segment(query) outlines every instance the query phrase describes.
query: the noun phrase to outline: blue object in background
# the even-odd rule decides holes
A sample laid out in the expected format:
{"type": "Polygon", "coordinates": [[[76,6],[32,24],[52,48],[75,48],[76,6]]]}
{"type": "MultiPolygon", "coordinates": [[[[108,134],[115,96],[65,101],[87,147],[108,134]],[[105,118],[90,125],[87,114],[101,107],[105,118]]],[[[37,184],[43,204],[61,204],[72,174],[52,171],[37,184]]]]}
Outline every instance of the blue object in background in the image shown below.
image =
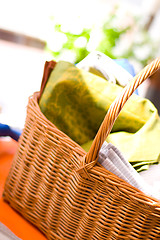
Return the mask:
{"type": "Polygon", "coordinates": [[[135,71],[133,65],[131,65],[127,59],[115,59],[113,60],[127,71],[134,77],[135,75],[135,71]]]}
{"type": "MultiPolygon", "coordinates": [[[[114,59],[115,62],[122,67],[127,71],[134,77],[136,75],[135,72],[133,65],[131,64],[130,63],[127,59],[114,59]]],[[[138,95],[138,89],[136,89],[134,93],[138,95]]]]}
{"type": "Polygon", "coordinates": [[[8,136],[17,141],[18,141],[19,138],[21,134],[21,133],[20,129],[19,131],[14,129],[9,126],[5,124],[0,123],[0,137],[4,136],[2,137],[8,136]]]}

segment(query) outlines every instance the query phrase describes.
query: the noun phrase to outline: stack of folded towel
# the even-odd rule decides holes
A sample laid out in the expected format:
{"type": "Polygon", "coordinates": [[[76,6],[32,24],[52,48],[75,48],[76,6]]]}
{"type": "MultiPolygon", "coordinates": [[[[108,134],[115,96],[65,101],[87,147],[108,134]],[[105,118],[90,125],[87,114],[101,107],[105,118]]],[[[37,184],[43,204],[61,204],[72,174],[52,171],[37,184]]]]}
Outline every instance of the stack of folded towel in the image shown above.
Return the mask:
{"type": "MultiPolygon", "coordinates": [[[[56,65],[49,78],[39,102],[40,109],[45,116],[59,128],[87,151],[88,151],[95,136],[111,104],[119,93],[122,91],[122,87],[94,74],[78,68],[74,65],[68,62],[60,61],[56,65]]],[[[137,171],[147,170],[149,165],[152,164],[159,163],[160,150],[159,146],[160,136],[160,119],[158,115],[157,110],[150,101],[133,94],[123,108],[113,127],[112,131],[106,140],[116,146],[124,155],[137,171]]]]}
{"type": "MultiPolygon", "coordinates": [[[[52,71],[39,101],[39,105],[42,113],[62,131],[80,145],[87,152],[90,148],[93,140],[111,104],[122,89],[123,84],[130,80],[130,74],[126,73],[124,69],[117,67],[114,61],[115,74],[111,74],[111,61],[108,61],[108,70],[106,61],[104,72],[98,65],[89,72],[85,71],[83,63],[77,65],[78,67],[68,62],[60,61],[56,65],[52,71]],[[123,72],[124,70],[124,81],[123,83],[123,72]],[[117,74],[120,70],[120,75],[117,74]]],[[[113,127],[112,131],[107,138],[100,151],[99,162],[106,168],[135,187],[150,195],[155,196],[160,199],[159,195],[154,193],[152,187],[149,186],[138,173],[148,169],[150,165],[156,164],[160,163],[160,119],[158,115],[157,110],[150,101],[133,94],[123,108],[113,127]],[[108,141],[110,144],[106,145],[108,141]]]]}

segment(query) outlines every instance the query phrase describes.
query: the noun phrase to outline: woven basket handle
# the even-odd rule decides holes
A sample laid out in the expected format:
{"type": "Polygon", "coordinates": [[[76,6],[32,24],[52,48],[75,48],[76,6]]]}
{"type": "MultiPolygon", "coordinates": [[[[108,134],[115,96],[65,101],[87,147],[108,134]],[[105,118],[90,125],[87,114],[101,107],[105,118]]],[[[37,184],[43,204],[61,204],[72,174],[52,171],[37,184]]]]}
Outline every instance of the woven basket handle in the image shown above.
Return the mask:
{"type": "Polygon", "coordinates": [[[132,79],[122,91],[120,95],[119,94],[111,105],[100,127],[88,153],[86,154],[85,161],[88,164],[92,162],[97,162],[98,160],[98,155],[102,145],[111,131],[112,127],[113,127],[114,123],[123,107],[126,102],[132,94],[138,87],[141,83],[149,77],[156,71],[160,68],[160,56],[148,65],[138,74],[132,79]]]}

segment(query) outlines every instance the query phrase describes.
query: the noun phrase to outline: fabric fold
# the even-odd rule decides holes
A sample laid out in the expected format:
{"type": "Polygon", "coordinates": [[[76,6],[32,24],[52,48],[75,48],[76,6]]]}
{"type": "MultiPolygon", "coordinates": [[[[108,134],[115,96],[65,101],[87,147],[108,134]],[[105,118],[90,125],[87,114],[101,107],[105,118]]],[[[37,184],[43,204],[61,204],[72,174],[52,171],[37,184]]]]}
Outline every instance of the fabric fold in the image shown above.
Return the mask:
{"type": "Polygon", "coordinates": [[[146,194],[153,197],[157,197],[158,195],[158,193],[152,191],[151,186],[145,182],[143,178],[137,172],[132,166],[123,156],[121,152],[115,146],[110,143],[108,144],[105,142],[102,146],[102,147],[99,153],[99,158],[98,160],[100,164],[108,170],[116,175],[130,184],[134,187],[140,190],[146,194]]]}

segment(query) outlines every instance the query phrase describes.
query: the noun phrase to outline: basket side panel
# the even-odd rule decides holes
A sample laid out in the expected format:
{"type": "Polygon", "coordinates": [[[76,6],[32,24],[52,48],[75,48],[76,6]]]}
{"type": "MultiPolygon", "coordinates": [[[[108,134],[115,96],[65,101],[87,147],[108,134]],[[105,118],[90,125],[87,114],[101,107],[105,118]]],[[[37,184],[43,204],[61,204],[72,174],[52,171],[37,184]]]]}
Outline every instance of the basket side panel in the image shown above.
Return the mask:
{"type": "Polygon", "coordinates": [[[4,198],[16,210],[36,226],[50,239],[73,240],[71,239],[82,240],[86,240],[91,239],[96,240],[111,239],[134,239],[160,239],[160,203],[148,197],[130,185],[106,170],[99,164],[88,170],[87,178],[77,172],[82,163],[82,159],[86,153],[79,146],[47,120],[40,111],[37,103],[35,99],[31,98],[29,102],[25,127],[19,143],[19,148],[15,157],[5,185],[4,198]]]}

